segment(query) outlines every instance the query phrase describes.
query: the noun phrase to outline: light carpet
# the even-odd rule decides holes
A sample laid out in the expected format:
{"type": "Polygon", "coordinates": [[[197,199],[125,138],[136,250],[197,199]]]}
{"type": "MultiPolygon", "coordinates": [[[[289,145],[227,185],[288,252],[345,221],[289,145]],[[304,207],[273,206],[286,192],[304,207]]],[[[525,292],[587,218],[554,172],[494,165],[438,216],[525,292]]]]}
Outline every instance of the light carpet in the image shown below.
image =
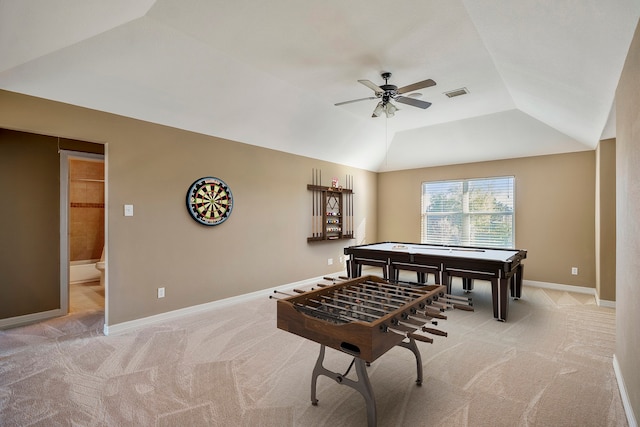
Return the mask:
{"type": "MultiPolygon", "coordinates": [[[[310,378],[320,345],[276,328],[276,303],[266,297],[113,336],[103,336],[103,311],[79,313],[24,327],[0,331],[0,426],[367,426],[364,400],[359,393],[322,375],[318,382],[318,407],[310,404],[310,378]]],[[[424,382],[420,388],[415,383],[416,371],[414,354],[402,348],[394,348],[367,368],[377,404],[378,426],[627,426],[612,364],[615,339],[615,310],[596,306],[593,296],[525,287],[521,301],[511,301],[507,323],[498,322],[492,318],[490,284],[477,281],[473,294],[476,312],[452,310],[438,327],[450,333],[448,337],[434,337],[434,344],[418,343],[423,358],[424,382]]],[[[324,366],[339,373],[345,371],[352,358],[328,348],[324,366]]]]}

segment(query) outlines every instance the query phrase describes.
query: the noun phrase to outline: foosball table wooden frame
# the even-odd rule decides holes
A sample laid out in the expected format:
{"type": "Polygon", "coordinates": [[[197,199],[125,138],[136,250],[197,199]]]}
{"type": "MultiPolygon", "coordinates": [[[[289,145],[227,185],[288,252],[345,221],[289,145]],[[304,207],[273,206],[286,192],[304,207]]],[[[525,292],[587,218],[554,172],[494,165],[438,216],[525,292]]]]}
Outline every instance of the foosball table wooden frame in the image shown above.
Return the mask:
{"type": "Polygon", "coordinates": [[[447,337],[447,333],[426,325],[437,325],[437,321],[448,318],[441,312],[448,308],[459,308],[473,311],[471,299],[447,295],[445,286],[391,282],[375,276],[365,276],[352,279],[342,278],[325,278],[326,282],[308,291],[294,290],[297,294],[277,299],[277,327],[321,344],[320,352],[313,370],[311,384],[311,403],[317,406],[316,387],[318,376],[324,375],[359,392],[365,399],[369,427],[375,426],[377,417],[375,400],[366,366],[396,346],[407,348],[415,355],[417,370],[416,385],[421,386],[423,373],[421,356],[416,341],[432,343],[433,339],[423,333],[447,337]],[[323,364],[326,346],[353,356],[353,360],[344,374],[328,370],[323,364]],[[357,377],[356,381],[346,377],[354,365],[357,377]]]}

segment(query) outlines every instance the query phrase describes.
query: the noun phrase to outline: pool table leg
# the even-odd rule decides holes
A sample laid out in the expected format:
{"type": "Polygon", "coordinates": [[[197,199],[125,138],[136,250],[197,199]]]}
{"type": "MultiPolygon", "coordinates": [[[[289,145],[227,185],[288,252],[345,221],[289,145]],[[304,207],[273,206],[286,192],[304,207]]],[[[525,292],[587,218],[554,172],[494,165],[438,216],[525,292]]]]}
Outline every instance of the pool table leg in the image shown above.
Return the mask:
{"type": "Polygon", "coordinates": [[[446,293],[448,294],[452,294],[452,278],[445,269],[442,269],[440,276],[442,285],[446,286],[446,293]]]}
{"type": "Polygon", "coordinates": [[[356,278],[361,276],[361,264],[357,263],[354,259],[349,259],[346,264],[347,268],[347,276],[350,278],[356,278]]]}
{"type": "Polygon", "coordinates": [[[524,266],[521,264],[519,264],[516,269],[516,270],[511,279],[510,289],[512,298],[517,299],[521,298],[522,285],[523,277],[523,272],[524,266]]]}
{"type": "Polygon", "coordinates": [[[494,313],[494,317],[499,321],[506,321],[507,317],[508,309],[508,294],[507,290],[510,286],[510,279],[499,278],[495,278],[491,280],[492,287],[493,307],[494,313]]]}

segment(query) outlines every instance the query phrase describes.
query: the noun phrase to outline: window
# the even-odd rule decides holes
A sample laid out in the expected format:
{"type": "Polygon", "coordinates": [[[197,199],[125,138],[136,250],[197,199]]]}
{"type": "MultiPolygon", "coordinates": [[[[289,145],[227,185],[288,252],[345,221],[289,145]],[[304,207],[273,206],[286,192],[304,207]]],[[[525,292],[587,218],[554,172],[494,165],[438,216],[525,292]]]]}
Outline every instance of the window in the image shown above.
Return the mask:
{"type": "Polygon", "coordinates": [[[424,182],[422,186],[422,221],[421,242],[431,244],[508,248],[513,248],[515,231],[514,198],[514,177],[491,178],[430,182],[424,182]]]}

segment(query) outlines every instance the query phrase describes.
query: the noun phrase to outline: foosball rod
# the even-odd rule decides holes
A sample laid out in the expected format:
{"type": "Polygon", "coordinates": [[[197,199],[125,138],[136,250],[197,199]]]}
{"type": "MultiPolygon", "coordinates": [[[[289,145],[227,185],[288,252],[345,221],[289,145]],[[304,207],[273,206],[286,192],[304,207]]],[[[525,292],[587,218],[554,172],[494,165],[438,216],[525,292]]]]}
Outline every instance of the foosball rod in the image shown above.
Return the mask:
{"type": "MultiPolygon", "coordinates": [[[[415,300],[416,299],[405,295],[400,295],[396,293],[394,293],[393,296],[400,299],[401,298],[407,303],[412,304],[415,300]]],[[[372,284],[365,284],[363,285],[369,289],[374,289],[378,291],[380,291],[380,287],[376,286],[372,284]]],[[[426,305],[430,305],[434,303],[433,302],[429,297],[426,301],[425,299],[426,305]]],[[[424,294],[414,294],[420,297],[424,296],[424,294]]],[[[444,308],[441,308],[441,311],[444,311],[444,308]]],[[[398,292],[394,290],[393,292],[394,292],[398,292]]]]}
{"type": "MultiPolygon", "coordinates": [[[[393,292],[401,292],[410,293],[419,296],[423,296],[426,292],[421,290],[417,290],[421,292],[413,292],[416,290],[405,287],[400,287],[378,282],[366,281],[358,284],[359,286],[377,292],[378,294],[389,295],[380,291],[380,287],[393,292]]],[[[440,307],[441,311],[443,311],[447,308],[457,308],[469,310],[463,306],[457,307],[454,305],[441,304],[434,301],[430,303],[440,307]]],[[[393,296],[399,300],[403,300],[397,302],[409,303],[415,300],[405,295],[394,293],[393,296]]],[[[332,277],[323,277],[327,280],[334,280],[332,277]]],[[[317,285],[323,287],[326,285],[317,285]]],[[[383,298],[390,298],[386,296],[383,298]]]]}
{"type": "MultiPolygon", "coordinates": [[[[324,300],[324,299],[328,299],[338,304],[346,304],[343,306],[337,305],[333,308],[338,308],[367,316],[376,319],[378,319],[390,313],[385,310],[372,307],[368,306],[360,307],[357,302],[345,300],[329,295],[323,295],[320,297],[324,300]],[[381,317],[374,314],[368,313],[357,309],[353,307],[363,308],[375,311],[382,313],[381,317]]],[[[314,302],[323,303],[324,301],[320,300],[312,299],[308,300],[314,302]]]]}
{"type": "Polygon", "coordinates": [[[377,286],[367,283],[363,283],[359,286],[375,293],[385,295],[385,297],[391,298],[392,297],[399,300],[402,300],[403,303],[414,301],[416,299],[405,295],[396,294],[394,289],[393,294],[389,294],[389,290],[385,288],[386,289],[381,289],[381,287],[377,286]]]}
{"type": "Polygon", "coordinates": [[[451,298],[446,295],[442,296],[438,296],[437,299],[439,301],[443,301],[447,303],[454,304],[468,305],[472,307],[473,303],[469,301],[463,301],[456,299],[451,298]]]}
{"type": "MultiPolygon", "coordinates": [[[[445,299],[445,301],[454,304],[456,300],[463,304],[467,304],[472,306],[472,298],[459,296],[448,294],[441,294],[443,295],[438,295],[438,299],[445,299]]],[[[393,283],[405,283],[414,285],[419,286],[420,284],[413,282],[409,282],[397,280],[394,280],[393,283]]]]}
{"type": "MultiPolygon", "coordinates": [[[[378,282],[366,281],[358,285],[369,287],[367,288],[379,288],[381,286],[388,290],[389,286],[383,286],[388,285],[392,286],[392,289],[398,289],[404,292],[415,293],[426,292],[421,289],[416,289],[410,286],[394,286],[390,283],[387,284],[378,282]]],[[[456,304],[455,300],[460,301],[463,305],[467,302],[469,306],[472,306],[472,298],[446,294],[441,295],[443,296],[438,296],[438,299],[444,299],[446,303],[456,304]]],[[[395,283],[403,283],[420,285],[414,282],[392,281],[395,283]]],[[[328,276],[323,278],[334,282],[337,280],[328,276]]],[[[408,299],[408,297],[396,294],[395,296],[408,299]]],[[[344,280],[349,279],[339,275],[339,279],[344,280]]],[[[466,309],[461,307],[453,307],[455,308],[466,309]]],[[[474,311],[470,310],[467,307],[466,310],[474,311]]]]}
{"type": "MultiPolygon", "coordinates": [[[[347,288],[341,288],[336,290],[336,292],[347,292],[358,293],[364,296],[371,297],[369,298],[365,298],[368,301],[372,301],[370,298],[381,298],[385,299],[391,302],[397,302],[397,305],[389,304],[391,306],[398,308],[402,307],[405,303],[413,301],[412,298],[400,295],[393,295],[395,298],[390,297],[389,295],[385,293],[380,291],[379,288],[372,286],[368,286],[363,283],[357,283],[347,288]],[[369,292],[362,292],[355,290],[360,288],[365,288],[374,292],[379,296],[374,295],[369,292]]],[[[317,286],[323,288],[331,285],[319,284],[317,286]]],[[[329,277],[324,277],[325,280],[334,280],[333,278],[329,277]]]]}
{"type": "Polygon", "coordinates": [[[365,281],[364,283],[371,285],[376,285],[381,288],[393,290],[397,292],[402,292],[406,294],[411,294],[415,295],[420,296],[427,294],[427,292],[419,289],[414,289],[407,287],[399,286],[388,283],[381,282],[365,281]]]}
{"type": "Polygon", "coordinates": [[[453,308],[452,305],[437,301],[438,300],[434,300],[433,302],[432,300],[432,306],[439,307],[440,307],[441,310],[444,311],[449,308],[453,308]]]}
{"type": "Polygon", "coordinates": [[[401,300],[396,300],[384,296],[379,294],[375,295],[369,292],[361,292],[352,287],[346,289],[344,288],[335,291],[340,293],[343,292],[346,294],[352,293],[351,294],[359,295],[359,297],[373,303],[383,305],[394,308],[394,309],[403,307],[407,301],[401,300]],[[388,302],[387,303],[383,303],[373,298],[382,299],[388,302]]]}
{"type": "Polygon", "coordinates": [[[419,327],[423,326],[426,322],[427,318],[419,318],[415,316],[403,312],[400,316],[400,317],[399,321],[408,324],[413,325],[419,327]]]}
{"type": "Polygon", "coordinates": [[[472,298],[470,297],[466,297],[449,294],[444,294],[444,297],[458,300],[462,302],[467,302],[471,303],[472,302],[472,298]]]}
{"type": "MultiPolygon", "coordinates": [[[[362,311],[354,309],[353,306],[354,305],[359,308],[363,308],[372,310],[380,312],[385,315],[390,313],[385,310],[376,308],[369,305],[362,307],[358,305],[358,301],[344,300],[337,297],[331,299],[339,303],[347,304],[347,307],[344,308],[351,311],[367,315],[370,317],[376,317],[370,313],[363,313],[362,311]]],[[[447,317],[437,312],[432,311],[425,308],[425,312],[420,312],[414,308],[415,314],[420,314],[424,319],[420,319],[414,316],[414,321],[420,322],[419,326],[423,325],[425,320],[429,321],[435,318],[446,320],[447,317]]],[[[402,308],[402,304],[401,306],[386,305],[394,309],[402,308]]],[[[374,301],[366,300],[368,302],[372,302],[376,304],[380,304],[374,301]]],[[[407,317],[412,316],[406,313],[402,313],[407,317]]],[[[323,297],[327,297],[327,295],[323,295],[323,297]]]]}
{"type": "MultiPolygon", "coordinates": [[[[395,300],[392,298],[388,298],[383,296],[381,297],[391,302],[396,301],[400,304],[387,304],[377,301],[369,299],[365,299],[365,301],[375,304],[379,304],[383,306],[387,306],[396,309],[401,309],[407,304],[411,305],[415,300],[407,297],[403,300],[395,300]]],[[[361,295],[368,296],[372,296],[368,293],[359,293],[353,290],[352,288],[346,289],[343,288],[344,292],[353,292],[361,295]]],[[[429,320],[433,318],[433,316],[429,316],[425,315],[425,317],[429,320]]],[[[374,291],[378,290],[371,290],[374,291]]]]}
{"type": "Polygon", "coordinates": [[[421,310],[417,310],[417,312],[424,313],[424,315],[434,318],[443,320],[447,320],[447,316],[438,311],[431,310],[426,307],[425,308],[421,310]]]}
{"type": "MultiPolygon", "coordinates": [[[[346,307],[334,304],[324,301],[309,298],[311,299],[307,300],[318,304],[322,306],[330,307],[345,312],[343,311],[358,313],[376,320],[383,316],[377,316],[367,313],[352,309],[351,307],[346,307]]],[[[344,316],[354,321],[362,321],[362,319],[355,318],[345,314],[341,314],[344,316]]]]}
{"type": "Polygon", "coordinates": [[[415,311],[416,312],[412,312],[409,316],[414,319],[418,321],[426,321],[434,325],[438,324],[437,320],[432,320],[435,318],[430,316],[429,316],[424,313],[419,312],[415,311]]]}
{"type": "MultiPolygon", "coordinates": [[[[423,326],[419,329],[423,332],[439,336],[447,337],[449,333],[434,328],[423,326]]],[[[412,328],[405,323],[401,320],[398,322],[402,325],[412,328]]]]}
{"type": "Polygon", "coordinates": [[[336,301],[350,305],[355,305],[361,308],[371,309],[372,310],[383,313],[385,315],[397,309],[399,306],[394,306],[366,299],[343,294],[337,291],[327,294],[322,296],[329,296],[336,301]],[[391,307],[391,311],[387,308],[384,307],[391,307]]]}
{"type": "MultiPolygon", "coordinates": [[[[291,294],[289,294],[281,291],[275,290],[272,292],[275,294],[282,294],[288,296],[286,297],[291,297],[295,295],[291,294]]],[[[282,299],[284,298],[279,298],[273,295],[270,295],[269,298],[272,299],[282,299]]]]}
{"type": "Polygon", "coordinates": [[[387,332],[389,332],[397,334],[403,336],[407,338],[412,338],[419,341],[429,343],[433,343],[433,339],[432,338],[413,333],[414,332],[406,332],[399,329],[397,329],[392,326],[385,325],[386,331],[387,332]]]}
{"type": "Polygon", "coordinates": [[[422,312],[418,312],[415,308],[409,310],[409,313],[404,313],[402,314],[412,319],[423,324],[425,323],[425,321],[437,326],[438,322],[432,319],[434,319],[434,317],[428,315],[422,312]]]}
{"type": "MultiPolygon", "coordinates": [[[[472,305],[473,304],[466,304],[446,299],[444,299],[445,303],[452,308],[467,311],[475,311],[472,305]]],[[[439,301],[443,298],[439,298],[438,302],[439,301]]]]}
{"type": "MultiPolygon", "coordinates": [[[[355,318],[343,313],[336,313],[333,311],[324,311],[317,307],[313,307],[300,303],[295,303],[294,306],[302,310],[306,309],[315,311],[315,312],[329,316],[332,316],[336,318],[340,318],[340,320],[349,323],[353,321],[361,321],[362,319],[355,318]]],[[[330,308],[335,308],[331,304],[327,304],[316,301],[314,301],[323,304],[319,307],[330,308]]],[[[345,310],[338,308],[341,311],[345,311],[345,310]]]]}
{"type": "Polygon", "coordinates": [[[314,317],[324,318],[328,318],[335,321],[339,321],[345,323],[350,323],[350,319],[345,319],[338,314],[317,309],[317,308],[309,306],[299,303],[294,303],[294,307],[301,311],[306,311],[309,313],[315,313],[314,317]]]}

